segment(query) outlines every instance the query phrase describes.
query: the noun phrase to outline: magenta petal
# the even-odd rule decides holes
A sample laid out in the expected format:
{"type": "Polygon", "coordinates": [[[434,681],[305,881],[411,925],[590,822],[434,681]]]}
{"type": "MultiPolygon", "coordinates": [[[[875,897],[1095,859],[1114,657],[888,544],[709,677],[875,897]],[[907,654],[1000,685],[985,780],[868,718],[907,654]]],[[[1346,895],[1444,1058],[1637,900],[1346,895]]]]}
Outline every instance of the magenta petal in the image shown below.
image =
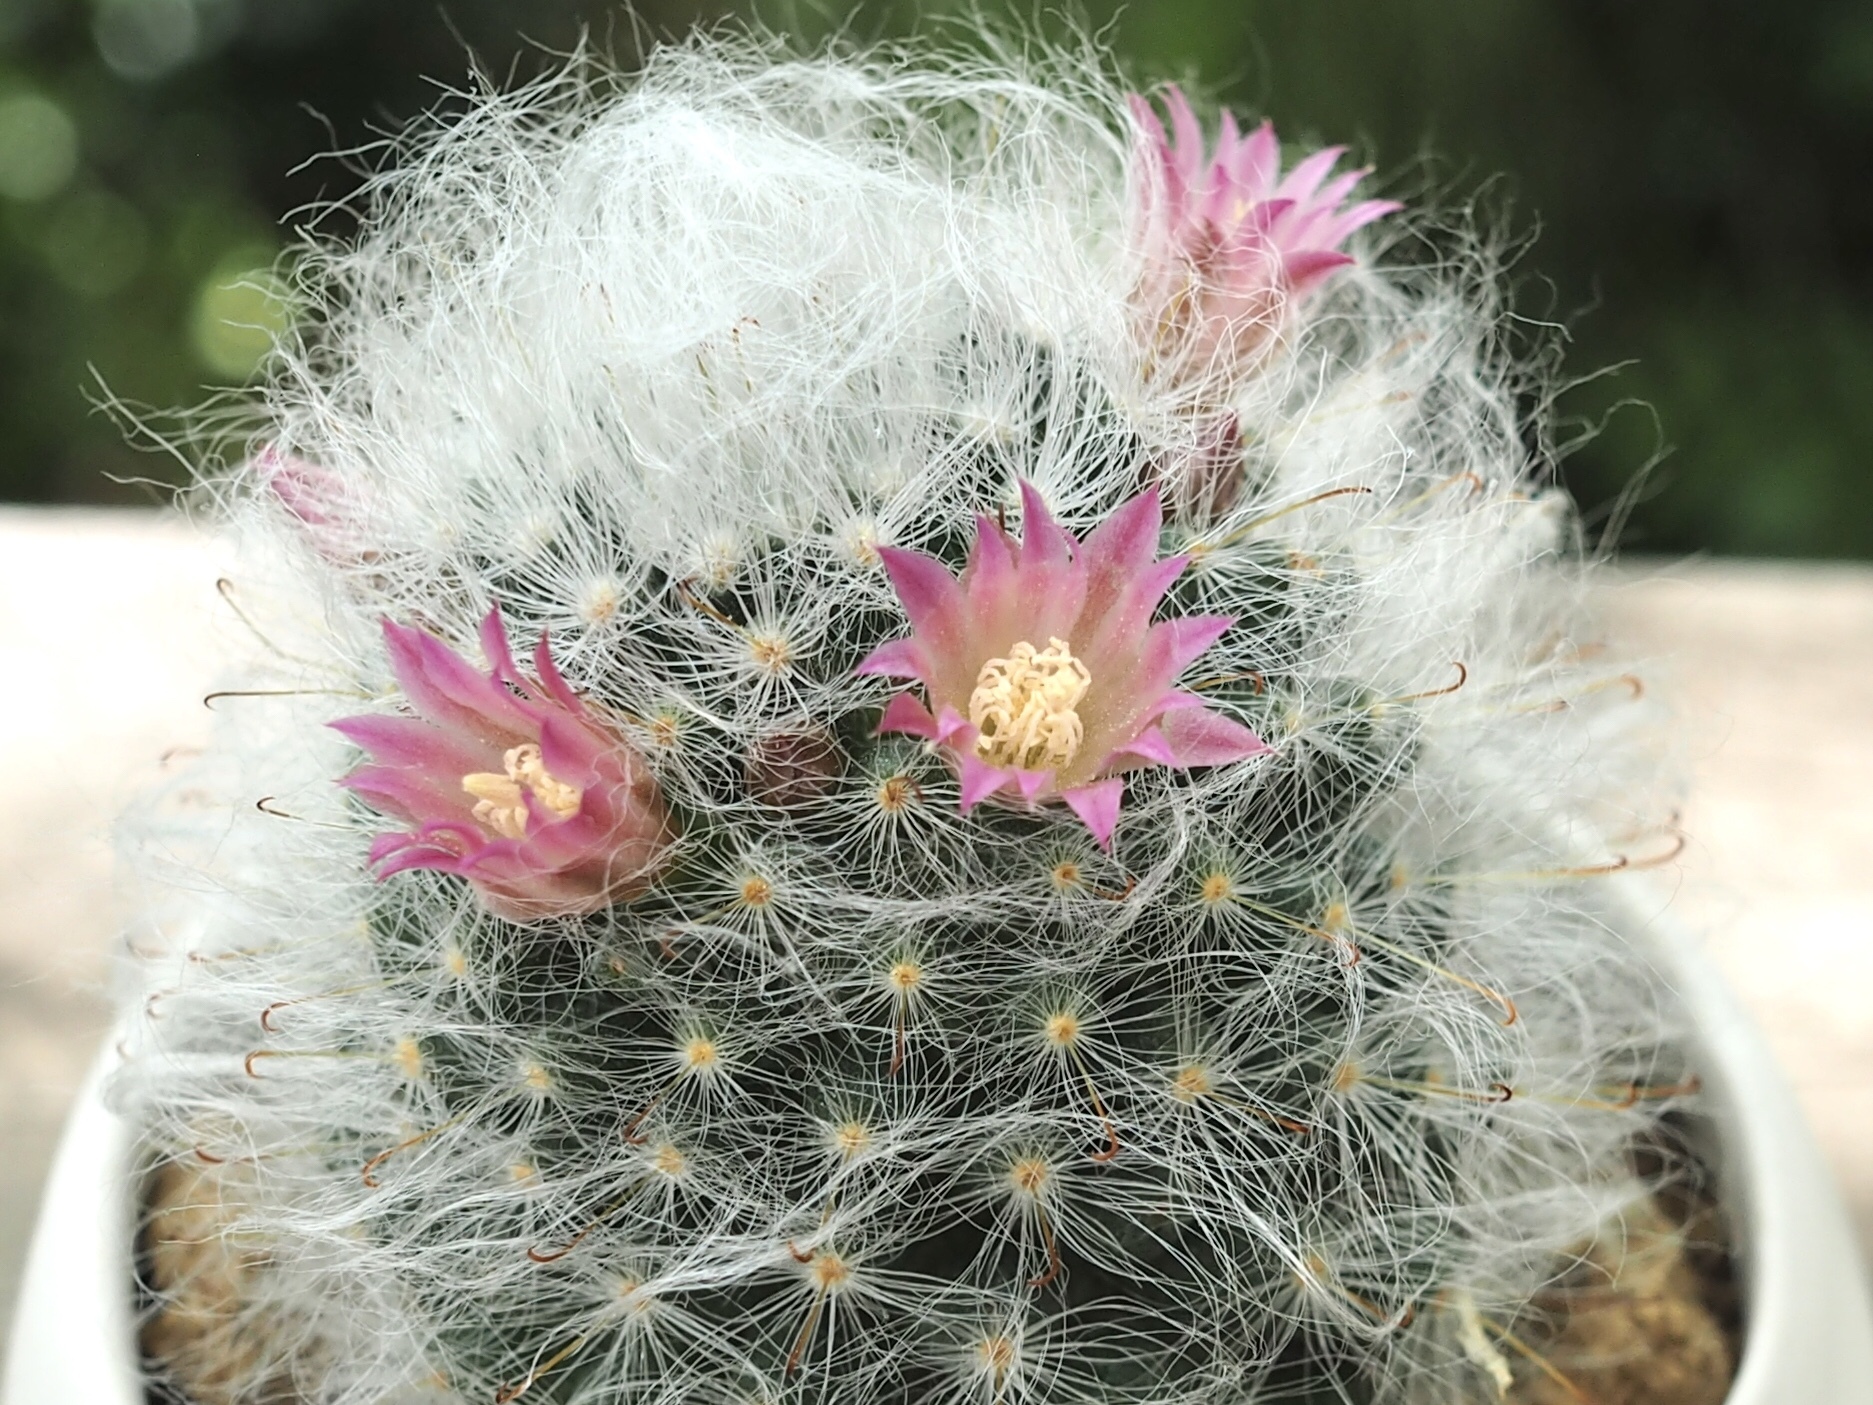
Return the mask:
{"type": "Polygon", "coordinates": [[[1147,140],[1161,149],[1169,144],[1161,122],[1150,102],[1140,94],[1130,94],[1127,100],[1129,109],[1147,140]]]}
{"type": "Polygon", "coordinates": [[[950,745],[960,740],[972,744],[975,739],[975,730],[972,724],[952,707],[946,704],[939,711],[936,718],[936,741],[950,745]]]}
{"type": "Polygon", "coordinates": [[[1353,265],[1355,260],[1346,253],[1329,249],[1303,249],[1288,253],[1283,260],[1284,271],[1290,282],[1297,285],[1323,276],[1327,273],[1353,265]]]}
{"type": "Polygon", "coordinates": [[[1013,768],[1013,774],[1017,789],[1025,801],[1032,802],[1053,779],[1053,772],[1020,768],[1013,768]]]}
{"type": "Polygon", "coordinates": [[[1362,203],[1323,223],[1314,236],[1321,244],[1336,245],[1360,228],[1403,208],[1399,202],[1384,200],[1375,200],[1362,203]]]}
{"type": "Polygon", "coordinates": [[[480,832],[470,825],[431,821],[414,833],[395,833],[379,836],[373,843],[369,852],[370,863],[379,868],[379,878],[408,868],[422,866],[433,867],[453,865],[461,860],[465,851],[471,851],[483,842],[480,832]]]}
{"type": "MultiPolygon", "coordinates": [[[[1155,485],[1125,503],[1087,536],[1081,551],[1081,562],[1095,582],[1102,576],[1120,577],[1134,574],[1150,566],[1156,555],[1162,524],[1161,491],[1155,485]]],[[[1098,592],[1097,584],[1089,585],[1089,596],[1098,592]]]]}
{"type": "Polygon", "coordinates": [[[1072,562],[1078,542],[1061,527],[1048,510],[1038,491],[1027,480],[1020,480],[1019,487],[1023,508],[1023,517],[1020,565],[1025,573],[1041,566],[1065,566],[1072,562]]]}
{"type": "Polygon", "coordinates": [[[591,730],[575,718],[562,714],[549,714],[541,719],[539,742],[542,760],[547,769],[561,780],[582,788],[590,787],[599,780],[598,763],[608,749],[591,730]]]}
{"type": "Polygon", "coordinates": [[[417,712],[442,727],[491,741],[497,733],[521,734],[531,729],[527,710],[506,686],[479,672],[440,640],[422,630],[404,627],[387,618],[382,622],[386,649],[400,687],[417,712]]]}
{"type": "Polygon", "coordinates": [[[491,672],[495,678],[507,682],[517,683],[521,681],[512,656],[510,645],[498,607],[490,609],[479,627],[479,638],[491,672]]]}
{"type": "Polygon", "coordinates": [[[1121,765],[1128,759],[1148,764],[1171,766],[1184,764],[1160,728],[1154,724],[1111,753],[1101,764],[1100,770],[1109,770],[1121,765]]]}
{"type": "Polygon", "coordinates": [[[1295,253],[1284,260],[1284,271],[1295,292],[1305,292],[1336,270],[1352,265],[1355,261],[1348,255],[1334,251],[1316,250],[1295,253]]]}
{"type": "Polygon", "coordinates": [[[1276,197],[1304,201],[1313,196],[1324,179],[1345,152],[1345,147],[1328,147],[1314,153],[1295,166],[1281,182],[1275,192],[1276,197]]]}
{"type": "Polygon", "coordinates": [[[1218,640],[1235,623],[1232,616],[1187,616],[1164,621],[1152,626],[1147,635],[1136,682],[1139,691],[1154,696],[1171,685],[1186,667],[1218,640]]]}
{"type": "Polygon", "coordinates": [[[1092,667],[1101,668],[1113,657],[1131,657],[1164,593],[1188,564],[1188,556],[1176,556],[1144,566],[1134,574],[1096,580],[1090,590],[1083,617],[1092,628],[1083,628],[1074,642],[1082,648],[1082,656],[1092,667]]]}
{"type": "Polygon", "coordinates": [[[958,760],[960,776],[960,810],[966,814],[979,802],[1003,788],[1013,776],[1008,769],[992,766],[970,752],[959,752],[958,760]]]}
{"type": "Polygon", "coordinates": [[[497,760],[489,748],[459,739],[420,719],[385,715],[361,715],[336,720],[327,725],[370,754],[375,762],[389,767],[418,769],[455,778],[473,771],[489,769],[497,760]]]}
{"type": "Polygon", "coordinates": [[[1188,708],[1200,708],[1208,706],[1208,702],[1198,694],[1177,690],[1167,694],[1154,705],[1149,716],[1152,721],[1173,710],[1188,708]]]}
{"type": "Polygon", "coordinates": [[[1175,755],[1174,764],[1185,767],[1222,765],[1271,753],[1273,749],[1245,725],[1209,709],[1184,707],[1167,712],[1159,724],[1164,738],[1175,755]]]}
{"type": "Polygon", "coordinates": [[[1188,100],[1177,85],[1170,85],[1167,91],[1166,105],[1171,117],[1173,141],[1173,159],[1176,167],[1185,178],[1187,183],[1194,184],[1203,164],[1204,146],[1201,126],[1188,100]]]}
{"type": "Polygon", "coordinates": [[[1352,170],[1343,173],[1324,184],[1314,195],[1313,203],[1317,208],[1336,209],[1369,172],[1364,170],[1352,170]]]}
{"type": "Polygon", "coordinates": [[[919,553],[891,547],[879,547],[878,553],[915,633],[939,648],[951,647],[963,637],[964,605],[962,590],[947,568],[933,558],[919,553]]]}
{"type": "Polygon", "coordinates": [[[467,811],[469,804],[459,786],[459,774],[447,777],[412,768],[365,766],[342,778],[339,784],[381,813],[414,822],[467,811]]]}
{"type": "Polygon", "coordinates": [[[910,693],[899,693],[889,700],[876,730],[881,734],[888,732],[905,733],[934,741],[938,734],[937,723],[925,706],[910,693]]]}
{"type": "Polygon", "coordinates": [[[1251,199],[1263,199],[1275,183],[1279,172],[1280,149],[1272,121],[1265,119],[1245,141],[1237,165],[1238,177],[1251,199]]]}
{"type": "Polygon", "coordinates": [[[926,652],[915,636],[888,642],[874,650],[854,670],[857,674],[914,679],[928,681],[929,665],[926,652]]]}
{"type": "Polygon", "coordinates": [[[540,683],[554,701],[571,713],[580,714],[585,711],[583,702],[564,680],[551,656],[548,631],[543,628],[533,655],[535,667],[540,683]]]}
{"type": "Polygon", "coordinates": [[[1119,778],[1108,778],[1063,792],[1062,798],[1087,827],[1102,850],[1109,850],[1111,838],[1117,822],[1126,782],[1119,778]]]}

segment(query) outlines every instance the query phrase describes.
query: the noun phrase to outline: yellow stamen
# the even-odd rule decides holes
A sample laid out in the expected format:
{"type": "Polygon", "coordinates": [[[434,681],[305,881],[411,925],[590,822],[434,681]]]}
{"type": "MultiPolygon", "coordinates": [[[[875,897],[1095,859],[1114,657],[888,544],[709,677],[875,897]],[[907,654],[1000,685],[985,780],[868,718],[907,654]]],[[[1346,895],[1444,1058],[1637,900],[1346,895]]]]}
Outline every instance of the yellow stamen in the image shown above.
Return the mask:
{"type": "Polygon", "coordinates": [[[498,835],[512,840],[525,837],[529,815],[526,799],[529,794],[559,821],[578,813],[584,791],[555,777],[544,765],[539,745],[527,743],[508,749],[503,756],[505,775],[483,771],[462,776],[461,788],[476,799],[472,818],[498,835]]]}
{"type": "Polygon", "coordinates": [[[1050,638],[1047,649],[1037,650],[1028,640],[1016,643],[1007,658],[991,658],[982,667],[969,702],[969,716],[978,731],[977,753],[991,764],[1035,770],[1056,770],[1070,765],[1079,752],[1085,729],[1076,709],[1091,685],[1091,674],[1063,639],[1050,638]]]}

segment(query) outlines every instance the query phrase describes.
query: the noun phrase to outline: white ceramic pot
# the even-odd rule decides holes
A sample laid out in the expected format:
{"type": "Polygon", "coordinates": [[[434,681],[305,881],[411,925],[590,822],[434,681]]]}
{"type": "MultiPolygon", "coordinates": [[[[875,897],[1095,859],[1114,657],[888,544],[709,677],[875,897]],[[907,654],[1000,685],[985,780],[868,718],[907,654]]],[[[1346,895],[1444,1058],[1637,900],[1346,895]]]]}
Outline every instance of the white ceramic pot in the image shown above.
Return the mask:
{"type": "Polygon", "coordinates": [[[46,1186],[24,1272],[7,1351],[0,1405],[145,1405],[133,1324],[131,1273],[133,1230],[132,1138],[127,1124],[104,1107],[100,1087],[118,1061],[114,1044],[108,1044],[91,1070],[64,1130],[46,1186]]]}
{"type": "MultiPolygon", "coordinates": [[[[1633,931],[1653,933],[1658,957],[1694,1014],[1701,1046],[1697,1059],[1721,1138],[1723,1196],[1738,1220],[1745,1307],[1745,1346],[1728,1405],[1873,1405],[1873,1303],[1853,1233],[1832,1179],[1760,1033],[1694,942],[1662,913],[1660,893],[1635,880],[1615,880],[1633,931]]],[[[0,1405],[143,1405],[131,1315],[131,1139],[127,1127],[103,1106],[98,1089],[115,1057],[108,1052],[94,1069],[62,1139],[34,1236],[12,1332],[0,1405]]]]}

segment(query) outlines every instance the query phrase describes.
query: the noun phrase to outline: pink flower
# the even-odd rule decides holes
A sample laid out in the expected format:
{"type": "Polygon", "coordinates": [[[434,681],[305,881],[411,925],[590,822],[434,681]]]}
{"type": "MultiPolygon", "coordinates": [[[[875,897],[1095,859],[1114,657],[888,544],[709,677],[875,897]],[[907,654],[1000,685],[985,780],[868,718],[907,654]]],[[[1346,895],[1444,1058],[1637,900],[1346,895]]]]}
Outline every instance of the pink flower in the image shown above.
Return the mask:
{"type": "Polygon", "coordinates": [[[1279,144],[1269,121],[1244,138],[1225,110],[1214,154],[1206,158],[1202,127],[1181,91],[1172,85],[1166,100],[1173,135],[1168,135],[1148,100],[1134,94],[1129,101],[1139,129],[1142,185],[1136,200],[1137,237],[1147,265],[1137,293],[1150,370],[1168,361],[1181,373],[1197,375],[1242,366],[1278,331],[1287,310],[1352,259],[1338,247],[1357,229],[1401,207],[1395,202],[1372,199],[1343,209],[1342,203],[1365,173],[1354,171],[1327,179],[1345,148],[1328,148],[1312,154],[1282,177],[1279,144]]]}
{"type": "Polygon", "coordinates": [[[371,754],[371,761],[341,782],[378,811],[414,825],[413,831],[380,835],[369,853],[380,879],[408,869],[429,868],[467,878],[495,914],[517,921],[590,913],[643,891],[674,836],[659,789],[640,753],[570,690],[556,669],[543,634],[534,653],[537,682],[518,673],[497,608],[486,616],[479,635],[491,669],[484,674],[432,635],[385,620],[383,629],[393,670],[415,716],[356,716],[331,725],[371,754]]]}
{"type": "Polygon", "coordinates": [[[370,562],[376,553],[360,543],[366,539],[362,526],[365,516],[365,501],[352,485],[336,473],[301,458],[282,453],[277,447],[268,444],[255,455],[250,464],[264,490],[290,515],[313,550],[332,564],[343,566],[370,562]]]}
{"type": "Polygon", "coordinates": [[[1056,796],[1073,809],[1103,848],[1109,846],[1125,785],[1118,773],[1152,765],[1183,767],[1219,765],[1270,751],[1250,729],[1207,708],[1198,696],[1175,688],[1177,678],[1235,622],[1228,616],[1189,616],[1152,623],[1150,616],[1188,558],[1154,559],[1163,515],[1157,488],[1124,504],[1082,544],[1057,524],[1031,485],[1021,483],[1025,530],[1019,543],[987,517],[978,517],[976,539],[960,581],[930,556],[900,549],[878,548],[914,632],[872,652],[858,672],[921,681],[929,705],[906,692],[891,699],[879,728],[934,740],[948,750],[960,776],[963,811],[1002,791],[1030,803],[1056,796]]]}

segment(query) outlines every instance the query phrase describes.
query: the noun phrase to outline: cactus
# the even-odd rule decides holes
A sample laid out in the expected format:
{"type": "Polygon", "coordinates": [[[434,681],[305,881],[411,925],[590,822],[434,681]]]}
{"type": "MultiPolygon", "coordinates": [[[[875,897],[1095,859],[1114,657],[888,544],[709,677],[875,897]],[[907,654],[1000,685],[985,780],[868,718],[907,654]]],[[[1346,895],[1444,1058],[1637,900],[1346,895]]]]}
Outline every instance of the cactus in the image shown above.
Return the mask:
{"type": "Polygon", "coordinates": [[[1635,1136],[1689,1095],[1672,1004],[1609,917],[1600,875],[1669,848],[1647,703],[1592,643],[1575,518],[1551,477],[1544,362],[1511,353],[1497,270],[1477,237],[1378,201],[1352,206],[1326,152],[1283,174],[1271,130],[1205,147],[1197,117],[1173,91],[1171,136],[1089,56],[784,58],[758,42],[715,40],[664,49],[629,82],[587,60],[404,137],[366,193],[360,236],[300,251],[301,327],[280,349],[230,467],[201,489],[245,551],[229,592],[253,648],[221,698],[218,743],[131,822],[146,898],[123,1098],[160,1154],[218,1166],[242,1242],[264,1246],[269,1357],[251,1365],[250,1399],[288,1379],[307,1401],[1196,1401],[1496,1399],[1506,1333],[1571,1245],[1643,1189],[1628,1162],[1635,1136]]]}

